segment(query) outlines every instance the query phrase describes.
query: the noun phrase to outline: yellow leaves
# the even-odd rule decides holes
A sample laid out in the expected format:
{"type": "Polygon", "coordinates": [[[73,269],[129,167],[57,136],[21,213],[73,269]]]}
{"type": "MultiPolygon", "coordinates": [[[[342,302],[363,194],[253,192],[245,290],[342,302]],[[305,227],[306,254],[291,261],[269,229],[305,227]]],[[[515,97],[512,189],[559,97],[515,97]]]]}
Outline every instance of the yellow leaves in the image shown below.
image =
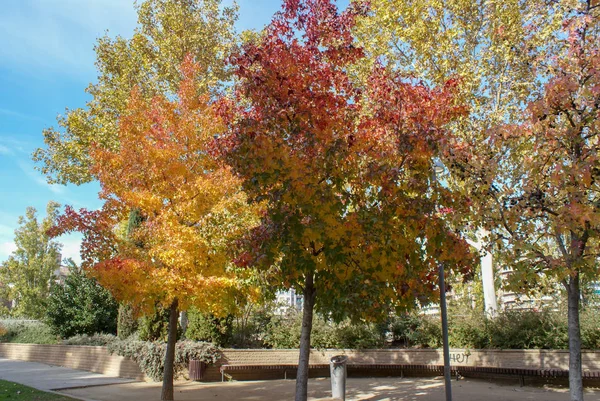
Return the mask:
{"type": "Polygon", "coordinates": [[[200,307],[231,307],[231,302],[223,301],[223,296],[233,297],[234,291],[239,284],[228,269],[230,261],[226,246],[241,234],[258,223],[257,213],[262,205],[248,206],[239,182],[227,167],[221,166],[209,154],[213,137],[222,127],[208,96],[198,96],[195,81],[198,66],[188,59],[182,68],[186,76],[179,91],[179,100],[171,100],[164,96],[158,96],[150,101],[143,98],[138,91],[134,91],[119,128],[119,146],[114,149],[96,147],[91,153],[93,171],[101,182],[104,198],[119,204],[122,209],[139,211],[142,219],[129,236],[131,241],[120,245],[117,259],[100,263],[97,273],[103,282],[122,299],[130,300],[134,304],[152,306],[158,303],[169,305],[175,298],[179,298],[182,309],[198,301],[200,307]]]}
{"type": "Polygon", "coordinates": [[[161,0],[145,0],[138,4],[138,25],[131,39],[102,37],[95,47],[98,72],[98,82],[89,86],[87,91],[92,97],[84,109],[71,110],[58,120],[59,130],[49,129],[44,132],[46,148],[36,150],[34,159],[42,164],[41,170],[57,183],[78,183],[89,182],[95,178],[90,169],[89,151],[93,144],[103,148],[114,150],[119,146],[118,130],[120,117],[126,113],[132,89],[139,87],[140,96],[147,101],[158,94],[176,98],[183,76],[180,68],[187,53],[202,66],[192,85],[196,95],[210,93],[229,78],[224,56],[236,41],[234,26],[238,7],[221,7],[221,0],[199,0],[183,1],[161,0]]]}
{"type": "Polygon", "coordinates": [[[442,85],[447,79],[460,77],[460,96],[457,100],[469,103],[474,110],[474,116],[489,125],[501,121],[508,116],[518,119],[521,103],[526,100],[534,88],[531,84],[535,81],[535,68],[539,60],[533,49],[542,52],[552,47],[556,40],[561,20],[557,15],[563,15],[558,4],[549,9],[544,1],[536,0],[528,2],[509,1],[505,2],[452,0],[446,1],[428,0],[417,3],[405,0],[372,0],[370,4],[372,12],[369,16],[360,18],[355,30],[360,42],[372,58],[383,56],[390,65],[404,73],[415,76],[433,84],[442,85]]]}

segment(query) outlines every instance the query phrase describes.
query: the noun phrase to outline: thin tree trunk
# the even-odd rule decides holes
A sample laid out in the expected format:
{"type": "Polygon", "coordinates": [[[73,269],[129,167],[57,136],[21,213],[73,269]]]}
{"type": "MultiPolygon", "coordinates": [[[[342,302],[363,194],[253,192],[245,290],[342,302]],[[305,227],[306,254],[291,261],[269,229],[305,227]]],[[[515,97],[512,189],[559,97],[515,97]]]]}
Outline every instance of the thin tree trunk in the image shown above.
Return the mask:
{"type": "Polygon", "coordinates": [[[188,312],[186,311],[182,311],[180,314],[180,322],[182,333],[182,337],[186,338],[185,337],[185,336],[189,321],[188,318],[188,312]]]}
{"type": "Polygon", "coordinates": [[[310,347],[310,342],[313,320],[313,315],[315,296],[316,292],[314,286],[314,278],[312,274],[308,274],[305,281],[304,295],[303,314],[300,343],[298,369],[297,372],[295,401],[306,401],[307,399],[310,347]]]}
{"type": "Polygon", "coordinates": [[[169,324],[169,328],[166,355],[165,354],[163,381],[161,397],[161,401],[173,401],[174,399],[173,383],[174,373],[174,364],[175,350],[177,338],[178,307],[178,301],[176,297],[170,307],[169,324]]]}
{"type": "Polygon", "coordinates": [[[571,401],[583,401],[582,364],[580,325],[579,315],[580,297],[580,281],[579,274],[572,275],[567,283],[568,305],[568,323],[569,345],[569,384],[571,401]]]}

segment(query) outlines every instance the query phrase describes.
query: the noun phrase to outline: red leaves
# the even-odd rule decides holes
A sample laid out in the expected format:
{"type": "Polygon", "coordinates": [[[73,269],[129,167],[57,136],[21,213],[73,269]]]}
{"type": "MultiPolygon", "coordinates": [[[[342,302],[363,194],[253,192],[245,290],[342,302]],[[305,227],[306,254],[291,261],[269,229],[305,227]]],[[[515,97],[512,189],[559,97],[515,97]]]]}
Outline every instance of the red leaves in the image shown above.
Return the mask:
{"type": "Polygon", "coordinates": [[[349,286],[368,287],[386,302],[395,297],[387,283],[398,288],[396,296],[416,299],[420,292],[426,293],[434,287],[425,277],[436,267],[434,260],[438,255],[453,265],[464,264],[469,247],[447,229],[435,213],[434,203],[429,197],[432,160],[446,144],[444,125],[465,111],[455,106],[453,96],[457,81],[450,81],[445,87],[433,90],[392,74],[382,66],[375,68],[365,89],[353,82],[348,70],[364,57],[362,49],[354,47],[351,32],[357,10],[351,9],[339,13],[329,0],[285,1],[283,12],[277,14],[263,37],[242,47],[230,59],[238,79],[233,98],[219,101],[219,112],[226,124],[226,130],[215,142],[215,153],[224,159],[243,182],[243,186],[252,200],[267,202],[267,210],[259,225],[238,242],[238,266],[261,268],[275,276],[274,283],[300,285],[305,274],[315,274],[318,288],[347,300],[353,297],[343,290],[349,286]],[[403,257],[411,268],[397,270],[397,262],[403,257]],[[435,246],[451,245],[446,253],[434,253],[435,246]],[[433,248],[427,253],[423,252],[425,242],[433,248]]]}
{"type": "Polygon", "coordinates": [[[93,211],[89,211],[85,209],[80,209],[78,213],[70,206],[66,206],[64,214],[58,217],[56,226],[52,227],[48,234],[52,236],[59,236],[66,233],[75,232],[79,232],[83,234],[83,239],[81,247],[82,266],[88,270],[100,261],[107,260],[115,256],[118,243],[118,239],[114,231],[115,227],[118,223],[122,212],[116,204],[111,201],[107,201],[101,210],[93,211]]]}
{"type": "Polygon", "coordinates": [[[457,86],[457,81],[449,81],[445,87],[431,91],[422,84],[412,84],[390,73],[383,66],[376,66],[369,80],[366,96],[371,102],[370,107],[373,117],[362,120],[362,136],[372,136],[378,147],[378,152],[385,154],[396,154],[398,162],[403,157],[408,154],[416,158],[422,158],[427,165],[443,143],[448,133],[443,127],[450,121],[465,112],[464,107],[457,107],[453,105],[454,90],[457,86]]]}

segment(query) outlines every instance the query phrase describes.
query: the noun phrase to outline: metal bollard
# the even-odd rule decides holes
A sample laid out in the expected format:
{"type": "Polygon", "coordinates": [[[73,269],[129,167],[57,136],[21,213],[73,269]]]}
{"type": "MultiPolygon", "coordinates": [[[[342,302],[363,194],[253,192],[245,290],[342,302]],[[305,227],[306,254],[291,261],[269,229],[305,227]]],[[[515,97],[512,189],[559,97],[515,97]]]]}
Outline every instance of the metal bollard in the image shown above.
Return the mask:
{"type": "Polygon", "coordinates": [[[346,364],[348,359],[347,356],[341,355],[331,357],[330,362],[331,383],[332,389],[332,397],[335,399],[345,400],[345,390],[347,373],[346,368],[346,364]]]}

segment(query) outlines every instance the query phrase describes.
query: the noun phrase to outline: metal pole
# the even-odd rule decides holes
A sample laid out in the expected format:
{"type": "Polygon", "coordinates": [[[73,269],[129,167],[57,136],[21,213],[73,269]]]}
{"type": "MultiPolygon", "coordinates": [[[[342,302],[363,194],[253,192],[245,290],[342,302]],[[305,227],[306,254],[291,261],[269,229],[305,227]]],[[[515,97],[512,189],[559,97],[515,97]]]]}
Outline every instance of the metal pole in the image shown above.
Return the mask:
{"type": "Polygon", "coordinates": [[[444,267],[443,263],[439,263],[439,276],[440,298],[440,305],[442,324],[443,346],[444,368],[444,374],[446,397],[446,401],[452,401],[451,380],[450,361],[448,337],[448,325],[447,316],[446,295],[445,288],[444,267]]]}
{"type": "MultiPolygon", "coordinates": [[[[439,276],[440,298],[440,308],[442,323],[443,349],[444,365],[444,377],[445,383],[446,401],[452,401],[451,380],[450,361],[448,335],[448,328],[447,313],[444,268],[443,263],[439,263],[439,276]]],[[[437,184],[437,174],[444,172],[444,165],[438,160],[433,160],[433,181],[437,184]]]]}

